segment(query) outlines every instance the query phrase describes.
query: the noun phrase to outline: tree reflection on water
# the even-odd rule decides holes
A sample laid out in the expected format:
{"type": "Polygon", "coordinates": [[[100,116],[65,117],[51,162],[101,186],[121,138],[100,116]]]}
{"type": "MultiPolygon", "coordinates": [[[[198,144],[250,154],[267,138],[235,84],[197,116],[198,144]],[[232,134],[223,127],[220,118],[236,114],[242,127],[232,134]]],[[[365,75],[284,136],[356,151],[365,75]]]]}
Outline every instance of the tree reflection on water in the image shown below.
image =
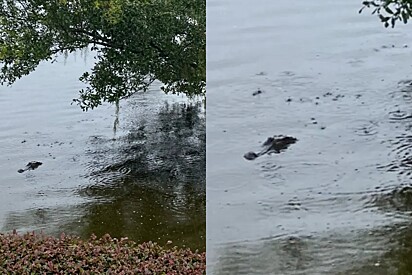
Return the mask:
{"type": "MultiPolygon", "coordinates": [[[[205,172],[205,112],[202,103],[167,103],[154,108],[147,119],[147,110],[144,110],[146,116],[132,115],[132,119],[128,118],[123,130],[125,134],[115,139],[104,136],[90,137],[85,154],[86,184],[78,186],[77,190],[65,190],[73,196],[73,191],[87,202],[68,205],[66,204],[48,207],[44,205],[21,212],[9,213],[3,230],[23,229],[27,230],[40,229],[49,234],[58,235],[62,232],[79,235],[86,239],[93,233],[99,236],[108,233],[113,237],[127,237],[137,242],[154,241],[162,245],[171,240],[173,245],[188,247],[205,251],[206,211],[205,172]]],[[[60,195],[60,200],[65,201],[64,195],[60,195]]]]}
{"type": "Polygon", "coordinates": [[[138,241],[154,240],[161,244],[171,240],[177,245],[187,246],[205,250],[205,121],[202,103],[182,104],[170,104],[166,103],[151,121],[140,119],[133,120],[128,127],[128,134],[113,141],[96,138],[92,139],[95,149],[90,151],[91,160],[88,166],[91,184],[80,191],[83,195],[94,198],[98,198],[98,203],[94,201],[88,205],[88,211],[85,220],[87,221],[82,229],[85,235],[93,232],[99,235],[109,232],[114,236],[125,236],[138,241]]]}

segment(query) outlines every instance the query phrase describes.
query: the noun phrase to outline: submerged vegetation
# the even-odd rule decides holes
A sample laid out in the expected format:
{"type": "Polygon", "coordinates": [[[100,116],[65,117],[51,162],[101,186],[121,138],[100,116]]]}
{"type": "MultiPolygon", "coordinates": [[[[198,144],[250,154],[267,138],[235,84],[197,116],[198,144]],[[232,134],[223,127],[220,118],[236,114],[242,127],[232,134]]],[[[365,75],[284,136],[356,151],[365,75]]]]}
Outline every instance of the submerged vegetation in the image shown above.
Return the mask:
{"type": "Polygon", "coordinates": [[[125,238],[119,240],[106,235],[98,239],[93,234],[89,240],[83,241],[79,238],[67,236],[63,234],[58,238],[51,237],[40,234],[28,233],[21,235],[14,232],[10,234],[0,234],[0,273],[7,274],[91,274],[205,274],[206,264],[205,252],[201,253],[193,252],[189,249],[163,248],[155,243],[148,242],[139,245],[125,238]]]}

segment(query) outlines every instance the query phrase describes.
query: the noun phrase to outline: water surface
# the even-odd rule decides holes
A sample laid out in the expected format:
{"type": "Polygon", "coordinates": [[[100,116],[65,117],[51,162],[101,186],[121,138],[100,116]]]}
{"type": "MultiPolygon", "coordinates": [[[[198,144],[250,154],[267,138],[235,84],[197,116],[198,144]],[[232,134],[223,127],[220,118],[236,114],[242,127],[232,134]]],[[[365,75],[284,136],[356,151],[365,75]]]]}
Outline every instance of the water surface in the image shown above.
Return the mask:
{"type": "Polygon", "coordinates": [[[384,30],[378,19],[366,13],[358,15],[361,1],[303,1],[293,4],[289,1],[208,1],[207,51],[208,59],[207,168],[207,248],[208,274],[389,274],[410,268],[405,256],[411,254],[410,244],[405,243],[403,239],[410,235],[410,202],[408,189],[401,189],[410,184],[411,122],[411,88],[412,68],[410,63],[412,34],[406,25],[384,30]],[[256,151],[267,138],[274,135],[287,135],[295,137],[299,140],[283,153],[262,156],[253,161],[244,160],[243,154],[249,151],[256,151]],[[259,88],[263,93],[252,96],[259,88]]]}
{"type": "Polygon", "coordinates": [[[0,87],[0,171],[1,175],[0,214],[0,227],[2,232],[16,229],[21,232],[32,230],[41,230],[47,233],[58,235],[62,232],[88,237],[93,233],[99,236],[108,233],[114,237],[126,237],[139,242],[153,240],[162,245],[170,240],[176,245],[205,250],[205,119],[204,106],[196,101],[191,101],[179,96],[165,96],[155,85],[149,93],[135,95],[121,103],[118,109],[111,105],[104,105],[86,113],[71,103],[83,86],[78,80],[79,76],[93,65],[93,58],[79,54],[60,59],[56,64],[41,64],[36,72],[16,82],[11,88],[0,87]],[[30,161],[44,162],[38,169],[20,174],[16,171],[24,167],[30,161]]]}

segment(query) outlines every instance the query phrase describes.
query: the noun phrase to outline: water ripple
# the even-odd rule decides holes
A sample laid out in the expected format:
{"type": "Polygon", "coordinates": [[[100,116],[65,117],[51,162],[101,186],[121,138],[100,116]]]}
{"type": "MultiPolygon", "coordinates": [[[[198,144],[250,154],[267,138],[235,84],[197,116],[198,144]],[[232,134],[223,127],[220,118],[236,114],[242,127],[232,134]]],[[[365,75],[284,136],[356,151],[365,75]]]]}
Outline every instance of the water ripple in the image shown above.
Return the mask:
{"type": "Polygon", "coordinates": [[[408,120],[412,119],[412,114],[405,111],[397,110],[389,113],[389,119],[392,121],[396,121],[394,122],[408,120]]]}
{"type": "Polygon", "coordinates": [[[355,133],[360,136],[375,136],[378,132],[379,123],[375,121],[369,121],[365,123],[364,123],[355,129],[355,133]]]}

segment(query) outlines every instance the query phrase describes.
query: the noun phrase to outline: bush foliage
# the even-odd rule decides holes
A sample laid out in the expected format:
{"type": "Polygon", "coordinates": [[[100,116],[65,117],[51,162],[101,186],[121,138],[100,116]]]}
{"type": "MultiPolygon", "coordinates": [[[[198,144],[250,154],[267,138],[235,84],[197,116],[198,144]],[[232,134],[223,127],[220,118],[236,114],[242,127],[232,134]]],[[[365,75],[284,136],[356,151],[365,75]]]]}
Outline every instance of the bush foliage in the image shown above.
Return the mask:
{"type": "Polygon", "coordinates": [[[149,242],[141,244],[137,244],[125,238],[119,240],[106,235],[101,238],[93,236],[88,240],[84,241],[76,237],[67,236],[63,234],[58,238],[32,233],[21,235],[15,232],[8,234],[0,234],[0,274],[18,274],[22,275],[31,274],[195,274],[205,274],[206,262],[205,253],[193,252],[189,249],[179,249],[175,247],[165,249],[155,243],[149,242]]]}

